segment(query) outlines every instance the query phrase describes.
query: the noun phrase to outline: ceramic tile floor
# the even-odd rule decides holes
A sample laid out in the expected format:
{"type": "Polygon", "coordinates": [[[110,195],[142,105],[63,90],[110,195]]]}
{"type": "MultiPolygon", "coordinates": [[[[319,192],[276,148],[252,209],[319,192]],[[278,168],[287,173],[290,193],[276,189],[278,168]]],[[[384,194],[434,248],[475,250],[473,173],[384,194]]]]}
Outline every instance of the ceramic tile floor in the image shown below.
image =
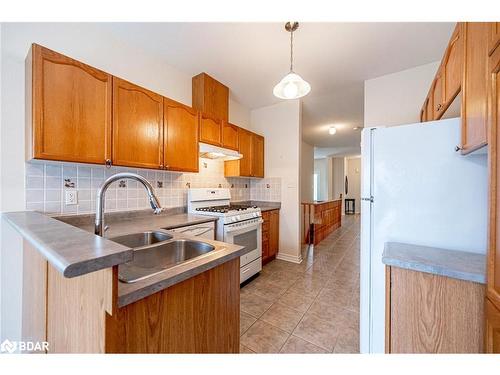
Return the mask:
{"type": "Polygon", "coordinates": [[[359,215],[343,217],[342,227],[334,232],[313,249],[304,249],[304,261],[300,264],[275,260],[264,266],[260,275],[241,288],[240,353],[359,353],[359,215]]]}

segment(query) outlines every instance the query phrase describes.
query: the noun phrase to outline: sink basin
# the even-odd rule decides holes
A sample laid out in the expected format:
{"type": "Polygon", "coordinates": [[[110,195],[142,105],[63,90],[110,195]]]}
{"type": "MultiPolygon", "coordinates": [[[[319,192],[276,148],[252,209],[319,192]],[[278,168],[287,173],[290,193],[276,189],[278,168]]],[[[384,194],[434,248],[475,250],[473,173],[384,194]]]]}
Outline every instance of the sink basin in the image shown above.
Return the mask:
{"type": "Polygon", "coordinates": [[[156,231],[145,231],[147,232],[136,233],[110,238],[110,240],[131,248],[137,248],[154,244],[166,241],[172,239],[171,235],[162,232],[156,231]]]}
{"type": "Polygon", "coordinates": [[[215,250],[214,246],[204,242],[183,239],[179,239],[146,248],[135,250],[133,260],[119,266],[119,280],[126,283],[132,283],[152,276],[166,269],[178,264],[201,256],[215,250]]]}

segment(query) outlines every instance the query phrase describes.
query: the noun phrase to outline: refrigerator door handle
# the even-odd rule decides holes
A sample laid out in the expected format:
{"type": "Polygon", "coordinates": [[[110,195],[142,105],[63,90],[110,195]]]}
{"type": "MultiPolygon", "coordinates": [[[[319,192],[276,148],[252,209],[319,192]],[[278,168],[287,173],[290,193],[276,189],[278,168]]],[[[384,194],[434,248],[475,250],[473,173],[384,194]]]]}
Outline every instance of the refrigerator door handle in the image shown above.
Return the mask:
{"type": "Polygon", "coordinates": [[[372,204],[374,201],[374,197],[372,196],[368,197],[365,197],[361,198],[361,200],[366,201],[370,201],[372,204]]]}

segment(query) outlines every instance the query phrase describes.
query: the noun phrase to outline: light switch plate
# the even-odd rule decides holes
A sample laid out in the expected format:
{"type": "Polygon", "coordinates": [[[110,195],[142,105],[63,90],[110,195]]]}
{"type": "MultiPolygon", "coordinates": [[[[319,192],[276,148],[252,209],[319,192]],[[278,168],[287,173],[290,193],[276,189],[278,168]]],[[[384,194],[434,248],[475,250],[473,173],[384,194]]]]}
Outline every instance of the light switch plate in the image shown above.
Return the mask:
{"type": "Polygon", "coordinates": [[[78,202],[78,194],[77,190],[66,190],[65,193],[65,204],[68,205],[76,205],[78,202]]]}

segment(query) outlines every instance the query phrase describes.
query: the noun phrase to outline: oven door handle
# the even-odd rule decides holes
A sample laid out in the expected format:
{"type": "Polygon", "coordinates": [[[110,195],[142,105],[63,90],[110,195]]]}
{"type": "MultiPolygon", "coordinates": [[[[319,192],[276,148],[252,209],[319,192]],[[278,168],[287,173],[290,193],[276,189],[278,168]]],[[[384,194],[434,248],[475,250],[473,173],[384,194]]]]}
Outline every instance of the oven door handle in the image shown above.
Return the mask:
{"type": "Polygon", "coordinates": [[[225,232],[227,233],[246,232],[256,229],[258,229],[263,222],[263,220],[259,220],[259,221],[253,223],[246,226],[239,227],[237,226],[234,227],[228,226],[225,228],[225,232]]]}

